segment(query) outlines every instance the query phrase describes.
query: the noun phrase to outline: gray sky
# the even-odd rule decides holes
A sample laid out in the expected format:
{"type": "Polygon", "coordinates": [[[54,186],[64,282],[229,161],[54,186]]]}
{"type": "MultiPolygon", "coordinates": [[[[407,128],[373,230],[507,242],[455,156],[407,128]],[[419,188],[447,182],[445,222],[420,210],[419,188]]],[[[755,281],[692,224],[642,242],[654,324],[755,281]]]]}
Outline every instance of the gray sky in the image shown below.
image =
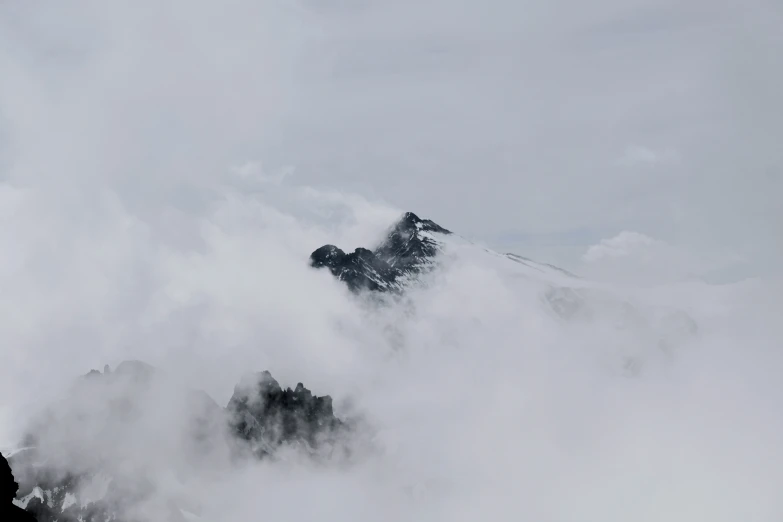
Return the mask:
{"type": "Polygon", "coordinates": [[[740,265],[742,274],[771,269],[781,256],[781,163],[783,14],[779,3],[647,0],[582,2],[559,0],[553,2],[438,0],[384,2],[367,0],[293,3],[231,1],[218,4],[185,2],[108,4],[88,2],[3,3],[0,24],[0,141],[4,179],[23,184],[44,178],[72,186],[98,179],[139,215],[172,200],[183,202],[196,185],[224,178],[230,165],[259,160],[267,169],[296,168],[287,183],[349,191],[430,217],[459,232],[491,244],[576,268],[587,247],[624,231],[637,232],[693,251],[708,252],[717,265],[740,265]]]}

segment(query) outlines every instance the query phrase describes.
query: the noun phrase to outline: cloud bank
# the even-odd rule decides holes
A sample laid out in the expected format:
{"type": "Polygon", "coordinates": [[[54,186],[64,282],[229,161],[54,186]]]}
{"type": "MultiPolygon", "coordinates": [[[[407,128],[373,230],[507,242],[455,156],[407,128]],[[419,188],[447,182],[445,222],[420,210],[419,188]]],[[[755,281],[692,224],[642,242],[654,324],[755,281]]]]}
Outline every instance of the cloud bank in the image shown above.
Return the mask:
{"type": "MultiPolygon", "coordinates": [[[[772,91],[731,103],[763,82],[713,83],[777,38],[766,24],[746,46],[729,45],[729,62],[713,63],[727,28],[740,37],[748,33],[730,20],[759,21],[775,9],[646,2],[539,5],[505,2],[343,2],[291,4],[235,1],[221,4],[182,2],[111,7],[102,3],[5,3],[0,10],[0,249],[0,334],[4,361],[0,376],[0,445],[13,446],[33,413],[57,399],[79,373],[136,358],[165,370],[172,382],[203,390],[223,406],[244,371],[269,369],[285,387],[303,382],[316,393],[333,395],[338,414],[359,412],[372,427],[373,449],[349,465],[316,465],[294,453],[278,462],[235,467],[222,459],[200,468],[177,449],[181,401],[150,401],[128,439],[145,451],[160,499],[188,497],[206,521],[264,517],[363,520],[777,520],[783,511],[780,397],[781,284],[770,275],[726,286],[682,280],[680,267],[670,274],[670,249],[692,240],[686,270],[706,268],[703,253],[730,236],[742,254],[770,268],[779,257],[778,148],[772,147],[779,120],[767,116],[749,137],[753,114],[778,111],[772,91]],[[477,249],[455,247],[442,272],[403,301],[378,308],[350,294],[337,280],[307,267],[308,253],[327,242],[351,248],[375,243],[404,208],[470,237],[522,226],[537,232],[563,231],[585,221],[595,229],[637,230],[580,251],[605,280],[621,274],[624,287],[575,281],[570,292],[580,312],[566,321],[541,303],[549,287],[536,279],[512,277],[477,249]],[[657,150],[681,150],[682,161],[651,178],[611,169],[631,140],[657,150]],[[585,141],[613,121],[638,135],[585,141]],[[639,248],[662,262],[600,269],[605,261],[638,261],[639,248]],[[671,50],[695,38],[698,42],[674,59],[671,50]],[[168,477],[165,464],[180,465],[184,476],[168,477]],[[716,134],[696,132],[708,123],[718,123],[716,134]],[[732,145],[715,154],[712,138],[732,145]],[[711,112],[717,105],[735,109],[732,115],[711,112]],[[682,133],[657,133],[656,124],[682,133]]],[[[114,437],[97,434],[93,444],[111,456],[117,453],[114,437]]],[[[764,67],[746,66],[775,85],[774,57],[764,67]]],[[[84,441],[79,430],[61,434],[64,445],[84,441]]]]}

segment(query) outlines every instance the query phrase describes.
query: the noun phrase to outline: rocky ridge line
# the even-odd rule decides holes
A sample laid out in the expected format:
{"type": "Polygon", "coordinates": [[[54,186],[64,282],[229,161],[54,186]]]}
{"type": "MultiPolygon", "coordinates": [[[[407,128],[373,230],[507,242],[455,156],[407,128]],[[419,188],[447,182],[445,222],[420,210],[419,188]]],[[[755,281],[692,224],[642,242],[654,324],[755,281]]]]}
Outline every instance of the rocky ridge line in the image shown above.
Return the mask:
{"type": "Polygon", "coordinates": [[[327,268],[338,279],[345,282],[352,291],[357,292],[365,290],[380,292],[400,292],[411,278],[431,268],[434,264],[434,258],[440,251],[440,246],[434,234],[449,235],[451,232],[430,220],[420,218],[412,212],[407,212],[388,232],[383,241],[373,250],[358,247],[353,253],[346,253],[335,245],[324,245],[313,252],[310,257],[310,265],[316,268],[327,268]]]}

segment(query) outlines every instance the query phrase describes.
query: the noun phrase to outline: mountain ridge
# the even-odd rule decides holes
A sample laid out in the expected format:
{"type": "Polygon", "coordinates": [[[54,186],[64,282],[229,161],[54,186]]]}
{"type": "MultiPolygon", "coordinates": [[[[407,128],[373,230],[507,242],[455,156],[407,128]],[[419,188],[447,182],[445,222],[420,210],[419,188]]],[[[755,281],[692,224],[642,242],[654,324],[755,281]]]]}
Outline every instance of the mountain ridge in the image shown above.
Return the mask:
{"type": "MultiPolygon", "coordinates": [[[[439,263],[439,259],[447,244],[452,238],[473,245],[471,241],[467,240],[429,219],[423,219],[412,212],[405,212],[386,232],[383,239],[372,249],[360,247],[348,254],[333,244],[324,245],[311,253],[309,260],[310,266],[317,269],[328,269],[333,276],[345,283],[352,292],[359,293],[364,291],[399,294],[420,276],[433,270],[439,263]]],[[[549,275],[556,274],[571,279],[579,278],[571,272],[550,264],[537,262],[517,254],[509,253],[502,254],[483,247],[485,252],[508,260],[531,271],[549,275]]]]}
{"type": "Polygon", "coordinates": [[[373,249],[357,248],[351,253],[346,253],[335,245],[327,244],[315,250],[310,256],[310,266],[317,268],[326,268],[337,278],[346,283],[350,290],[357,292],[365,290],[400,293],[410,279],[434,267],[434,259],[441,250],[441,245],[435,235],[449,235],[453,233],[428,219],[422,219],[412,212],[406,212],[387,232],[384,239],[373,249]]]}

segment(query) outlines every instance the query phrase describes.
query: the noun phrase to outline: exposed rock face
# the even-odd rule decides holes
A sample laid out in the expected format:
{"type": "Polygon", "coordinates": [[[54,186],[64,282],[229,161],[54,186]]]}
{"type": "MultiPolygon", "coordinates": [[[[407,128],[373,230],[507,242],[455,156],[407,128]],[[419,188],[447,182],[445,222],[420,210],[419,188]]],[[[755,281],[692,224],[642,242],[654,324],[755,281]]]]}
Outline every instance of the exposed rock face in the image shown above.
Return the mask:
{"type": "Polygon", "coordinates": [[[362,248],[357,248],[353,253],[347,254],[335,246],[327,245],[316,250],[311,256],[311,265],[316,268],[327,267],[339,279],[345,282],[351,290],[356,291],[364,290],[383,291],[397,289],[403,273],[375,255],[372,251],[362,248]]]}
{"type": "Polygon", "coordinates": [[[439,250],[437,242],[432,234],[450,234],[451,232],[427,219],[421,219],[409,211],[392,228],[383,242],[375,250],[376,256],[385,261],[391,266],[406,271],[415,271],[437,254],[439,250]]]}
{"type": "Polygon", "coordinates": [[[232,431],[239,437],[251,443],[255,452],[262,456],[273,453],[275,449],[283,443],[298,442],[313,448],[331,440],[336,431],[342,427],[343,423],[333,415],[332,398],[328,396],[319,397],[314,395],[299,382],[295,389],[283,389],[267,370],[260,373],[249,375],[237,386],[227,408],[230,414],[232,431]]]}
{"type": "MultiPolygon", "coordinates": [[[[334,416],[331,397],[314,395],[300,383],[293,389],[283,389],[269,372],[250,374],[237,385],[227,408],[222,408],[203,391],[176,389],[154,367],[138,361],[121,363],[112,373],[107,366],[103,373],[93,370],[78,380],[65,399],[56,405],[34,425],[22,444],[26,447],[9,459],[22,485],[16,505],[44,522],[127,522],[149,519],[148,504],[161,501],[154,493],[161,470],[146,451],[163,451],[172,446],[183,463],[172,459],[173,469],[163,469],[162,474],[185,475],[195,469],[209,469],[209,455],[222,451],[227,455],[247,455],[247,449],[260,458],[271,456],[283,445],[292,445],[314,454],[333,441],[345,424],[334,416]],[[139,423],[146,424],[143,443],[135,440],[139,423]],[[154,448],[148,448],[147,439],[159,436],[164,440],[154,442],[154,448]],[[156,403],[166,403],[165,407],[157,408],[156,403]],[[166,416],[177,416],[172,422],[166,416]]],[[[157,520],[185,522],[181,503],[170,499],[170,505],[154,506],[157,520]]]]}
{"type": "Polygon", "coordinates": [[[13,501],[16,496],[19,486],[15,479],[10,466],[4,455],[0,455],[0,519],[4,522],[29,522],[35,520],[34,516],[14,504],[13,501]]]}
{"type": "Polygon", "coordinates": [[[436,234],[448,235],[449,231],[430,220],[424,220],[409,211],[392,227],[383,241],[372,251],[365,248],[358,248],[352,253],[346,253],[334,245],[326,245],[314,251],[310,257],[310,265],[316,268],[328,268],[334,276],[345,282],[352,291],[400,291],[407,280],[433,266],[435,257],[441,250],[436,234]]]}

